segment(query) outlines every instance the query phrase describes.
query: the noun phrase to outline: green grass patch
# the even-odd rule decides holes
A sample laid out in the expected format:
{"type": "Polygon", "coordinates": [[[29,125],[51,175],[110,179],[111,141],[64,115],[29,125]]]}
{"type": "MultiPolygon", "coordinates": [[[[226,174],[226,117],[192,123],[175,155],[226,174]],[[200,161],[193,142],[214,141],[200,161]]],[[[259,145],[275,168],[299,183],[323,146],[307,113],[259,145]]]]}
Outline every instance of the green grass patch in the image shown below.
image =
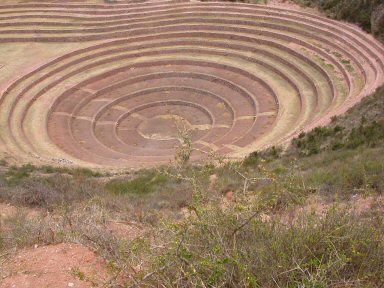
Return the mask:
{"type": "Polygon", "coordinates": [[[11,186],[13,186],[21,184],[23,180],[30,177],[33,173],[38,174],[66,174],[70,175],[74,177],[81,177],[85,178],[100,177],[104,175],[100,172],[85,168],[58,167],[49,166],[47,165],[39,167],[31,164],[27,164],[22,166],[10,166],[4,174],[0,175],[0,177],[4,178],[6,183],[11,186]]]}
{"type": "Polygon", "coordinates": [[[8,170],[4,175],[7,184],[12,186],[17,185],[21,183],[23,179],[28,178],[31,174],[32,172],[36,171],[36,166],[29,164],[19,167],[15,166],[11,166],[8,170]]]}
{"type": "Polygon", "coordinates": [[[159,186],[165,185],[169,180],[167,176],[158,172],[159,171],[149,171],[138,177],[131,180],[112,180],[108,182],[105,186],[107,190],[115,194],[119,194],[144,195],[154,192],[155,190],[159,189],[159,186]]]}
{"type": "Polygon", "coordinates": [[[57,173],[64,174],[68,174],[76,177],[100,177],[104,175],[101,172],[92,170],[87,168],[81,168],[75,167],[77,168],[65,167],[57,167],[46,165],[38,168],[38,171],[42,173],[51,174],[57,173]]]}

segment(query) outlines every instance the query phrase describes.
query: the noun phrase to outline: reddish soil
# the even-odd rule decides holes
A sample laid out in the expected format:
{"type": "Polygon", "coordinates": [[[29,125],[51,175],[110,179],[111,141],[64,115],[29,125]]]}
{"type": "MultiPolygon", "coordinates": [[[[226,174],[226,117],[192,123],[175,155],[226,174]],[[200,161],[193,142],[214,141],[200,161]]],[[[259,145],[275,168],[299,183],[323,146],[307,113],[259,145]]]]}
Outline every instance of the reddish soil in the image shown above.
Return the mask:
{"type": "Polygon", "coordinates": [[[45,288],[72,287],[82,288],[91,287],[101,287],[110,277],[105,261],[96,256],[93,252],[83,246],[78,244],[62,243],[62,244],[26,249],[20,251],[8,258],[3,264],[1,274],[2,277],[0,285],[1,288],[24,288],[47,287],[45,288]]]}
{"type": "Polygon", "coordinates": [[[130,240],[132,240],[138,237],[144,233],[144,229],[141,227],[134,223],[123,222],[119,221],[109,221],[108,224],[108,230],[109,230],[114,234],[119,237],[123,239],[130,240]]]}
{"type": "MultiPolygon", "coordinates": [[[[49,288],[64,287],[101,287],[114,276],[107,266],[106,261],[101,258],[88,248],[80,244],[68,243],[61,243],[61,244],[22,249],[0,256],[0,288],[24,288],[45,287],[49,288]]],[[[0,203],[0,232],[10,229],[7,224],[7,219],[14,216],[18,213],[23,212],[29,220],[46,215],[42,210],[26,208],[21,209],[5,203],[0,203]]],[[[144,229],[134,223],[108,220],[108,231],[123,239],[132,240],[144,233],[144,229]]],[[[53,214],[51,220],[55,222],[55,217],[53,214]]]]}

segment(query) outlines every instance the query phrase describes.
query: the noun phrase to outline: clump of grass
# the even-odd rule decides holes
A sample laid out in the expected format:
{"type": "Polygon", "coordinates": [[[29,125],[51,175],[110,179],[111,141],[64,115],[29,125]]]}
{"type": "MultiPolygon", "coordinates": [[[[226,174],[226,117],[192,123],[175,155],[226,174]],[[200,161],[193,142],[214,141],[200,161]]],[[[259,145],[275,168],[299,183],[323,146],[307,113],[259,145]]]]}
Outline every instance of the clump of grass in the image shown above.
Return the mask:
{"type": "Polygon", "coordinates": [[[107,190],[113,193],[122,195],[126,194],[135,195],[145,195],[153,192],[161,186],[168,182],[168,177],[155,170],[151,170],[144,173],[138,177],[127,181],[125,180],[112,180],[108,182],[105,186],[107,190]]]}
{"type": "Polygon", "coordinates": [[[76,168],[64,167],[57,167],[46,165],[38,168],[38,171],[42,173],[51,174],[57,173],[64,174],[68,174],[75,177],[88,177],[86,178],[95,177],[100,177],[104,175],[101,172],[92,170],[87,168],[82,168],[74,167],[76,168]]]}
{"type": "Polygon", "coordinates": [[[5,236],[3,243],[3,249],[8,248],[20,248],[37,244],[50,244],[62,242],[61,234],[60,232],[62,227],[49,221],[40,216],[36,217],[29,217],[26,211],[20,209],[13,215],[5,220],[5,225],[7,229],[1,231],[1,234],[5,236]]]}
{"type": "MultiPolygon", "coordinates": [[[[1,176],[9,186],[16,186],[22,183],[25,179],[29,178],[32,174],[67,174],[76,177],[92,178],[104,176],[101,172],[96,171],[86,168],[76,168],[63,167],[43,166],[39,167],[31,164],[26,164],[21,166],[10,166],[1,176]]],[[[7,165],[5,161],[4,163],[5,167],[7,165]]],[[[1,167],[2,166],[0,162],[1,167]]]]}
{"type": "Polygon", "coordinates": [[[23,179],[27,178],[31,175],[32,171],[33,173],[36,169],[35,165],[27,164],[20,167],[15,166],[11,166],[7,171],[4,176],[6,180],[6,182],[10,185],[16,185],[20,183],[23,179]]]}
{"type": "Polygon", "coordinates": [[[15,205],[22,206],[47,208],[51,210],[56,206],[64,204],[69,204],[86,200],[91,198],[98,194],[101,194],[100,184],[96,181],[90,179],[79,177],[76,178],[65,175],[57,175],[46,177],[28,177],[23,175],[21,179],[18,175],[17,182],[12,178],[12,185],[4,188],[0,190],[0,199],[7,201],[15,205]]]}
{"type": "Polygon", "coordinates": [[[346,59],[342,59],[341,62],[346,65],[348,65],[352,62],[350,60],[346,59]]]}
{"type": "Polygon", "coordinates": [[[277,159],[282,155],[283,151],[281,147],[275,146],[273,146],[263,151],[257,151],[253,152],[246,157],[243,162],[243,165],[248,166],[254,166],[260,164],[261,160],[265,161],[270,162],[277,159]]]}

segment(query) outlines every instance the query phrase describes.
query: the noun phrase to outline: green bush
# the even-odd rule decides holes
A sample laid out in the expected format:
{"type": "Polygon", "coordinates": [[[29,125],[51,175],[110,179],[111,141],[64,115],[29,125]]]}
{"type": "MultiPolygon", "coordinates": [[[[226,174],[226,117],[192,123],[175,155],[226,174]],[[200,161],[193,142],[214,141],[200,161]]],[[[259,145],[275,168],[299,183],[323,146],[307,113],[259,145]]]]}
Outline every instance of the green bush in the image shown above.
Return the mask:
{"type": "Polygon", "coordinates": [[[251,213],[240,213],[235,210],[225,211],[214,207],[197,211],[198,217],[189,219],[186,223],[173,225],[163,240],[170,244],[158,255],[153,255],[151,266],[158,271],[150,280],[146,279],[148,284],[164,283],[165,287],[330,287],[336,285],[342,285],[336,287],[348,287],[359,281],[365,287],[378,287],[383,284],[384,246],[383,234],[384,230],[383,223],[356,217],[344,209],[332,208],[324,218],[309,214],[304,214],[295,222],[284,224],[278,219],[265,222],[258,217],[251,218],[251,213]]]}

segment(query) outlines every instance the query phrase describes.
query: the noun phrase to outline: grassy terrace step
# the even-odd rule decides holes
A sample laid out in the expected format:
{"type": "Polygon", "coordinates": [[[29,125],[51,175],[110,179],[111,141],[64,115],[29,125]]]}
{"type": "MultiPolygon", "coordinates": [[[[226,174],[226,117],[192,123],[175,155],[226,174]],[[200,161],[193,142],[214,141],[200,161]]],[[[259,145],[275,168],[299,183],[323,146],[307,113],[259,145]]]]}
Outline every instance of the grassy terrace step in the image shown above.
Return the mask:
{"type": "MultiPolygon", "coordinates": [[[[42,162],[57,157],[68,159],[79,165],[136,166],[163,163],[173,159],[174,149],[180,142],[176,131],[181,124],[191,129],[193,145],[203,151],[214,150],[222,154],[239,155],[264,147],[281,143],[300,132],[325,121],[370,92],[383,82],[384,64],[384,47],[356,28],[321,17],[298,11],[254,5],[236,5],[224,3],[186,3],[160,2],[155,4],[87,5],[26,4],[0,6],[0,41],[7,43],[31,42],[38,43],[82,42],[90,41],[87,48],[72,50],[51,60],[11,82],[0,98],[0,126],[4,133],[0,137],[7,151],[21,160],[31,159],[31,154],[42,158],[42,162]]],[[[198,159],[204,155],[196,151],[191,157],[198,159]]]]}
{"type": "MultiPolygon", "coordinates": [[[[367,57],[365,57],[364,61],[370,62],[372,63],[371,59],[370,59],[367,57]]],[[[270,27],[268,28],[272,27],[276,27],[276,26],[275,24],[270,24],[266,26],[270,27]]],[[[281,30],[286,28],[279,26],[278,25],[276,29],[278,30],[280,28],[281,30]]],[[[350,58],[354,57],[351,54],[347,53],[347,56],[350,58]]],[[[324,39],[318,38],[317,38],[319,42],[324,41],[324,39]]],[[[358,68],[363,71],[365,71],[364,70],[360,65],[358,68]]],[[[290,31],[292,31],[292,29],[288,29],[286,33],[285,31],[285,34],[290,31]]],[[[309,31],[306,35],[313,35],[309,31]]],[[[73,36],[75,37],[73,37],[69,38],[73,40],[77,37],[73,36]]],[[[268,31],[261,31],[261,33],[264,32],[264,33],[268,33],[268,31]]],[[[293,29],[293,31],[298,32],[298,30],[293,29]]],[[[95,35],[92,37],[101,37],[96,35],[95,35]]],[[[46,40],[50,39],[51,38],[46,38],[46,40]]],[[[85,37],[79,37],[83,39],[85,37]]],[[[55,39],[56,42],[59,39],[55,39]]],[[[375,68],[375,66],[371,66],[374,68],[375,68]]],[[[166,28],[165,26],[164,28],[166,28]]],[[[54,32],[53,30],[52,32],[54,32]]],[[[132,34],[131,32],[130,34],[132,34]]],[[[115,33],[114,35],[116,35],[115,33]]],[[[51,40],[53,40],[52,38],[51,40]]],[[[341,52],[343,52],[342,50],[341,52]]],[[[375,72],[377,72],[376,70],[375,72]]]]}

